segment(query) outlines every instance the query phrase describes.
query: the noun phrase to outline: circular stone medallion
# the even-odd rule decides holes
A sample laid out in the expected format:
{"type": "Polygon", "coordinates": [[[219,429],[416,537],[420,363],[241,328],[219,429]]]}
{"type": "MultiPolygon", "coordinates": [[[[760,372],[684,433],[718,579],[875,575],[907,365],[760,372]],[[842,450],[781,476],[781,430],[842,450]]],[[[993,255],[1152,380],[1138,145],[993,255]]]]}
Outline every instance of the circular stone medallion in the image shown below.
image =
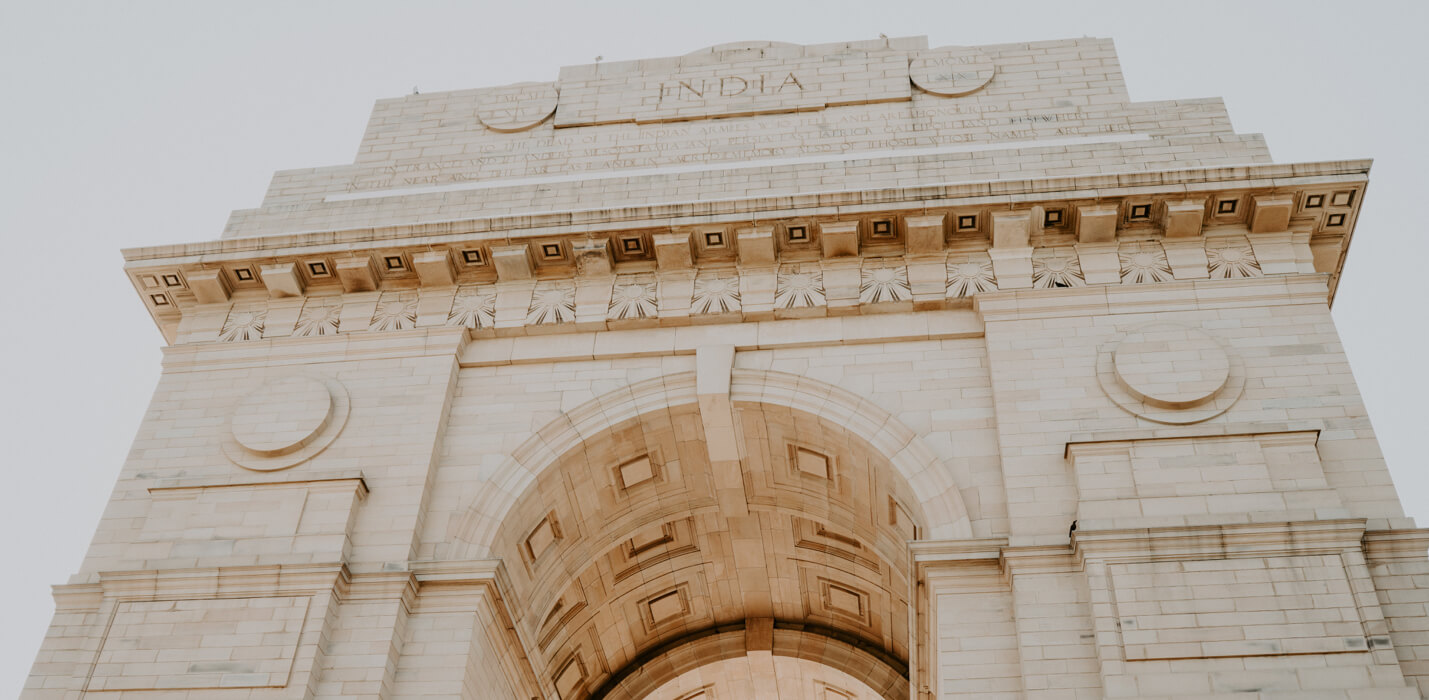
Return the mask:
{"type": "Polygon", "coordinates": [[[1127,335],[1117,346],[1112,355],[1117,381],[1129,392],[1144,402],[1165,408],[1179,409],[1193,407],[1210,399],[1225,386],[1229,378],[1230,364],[1228,354],[1202,330],[1167,324],[1146,327],[1127,335]]]}
{"type": "Polygon", "coordinates": [[[552,114],[557,106],[558,94],[554,83],[522,83],[483,91],[480,96],[477,115],[483,124],[493,131],[502,132],[518,132],[536,126],[552,114]]]}
{"type": "Polygon", "coordinates": [[[1134,328],[1100,348],[1097,361],[1097,380],[1108,397],[1121,408],[1139,417],[1165,424],[1190,424],[1210,419],[1227,411],[1238,401],[1245,388],[1245,371],[1242,361],[1202,329],[1159,322],[1134,328]]]}
{"type": "Polygon", "coordinates": [[[316,455],[335,439],[345,424],[350,404],[346,389],[333,378],[292,375],[270,379],[238,400],[230,417],[230,432],[223,444],[224,453],[238,466],[259,471],[273,471],[294,466],[316,455]]]}
{"type": "Polygon", "coordinates": [[[300,376],[291,376],[267,382],[243,398],[236,407],[232,419],[232,434],[239,445],[250,451],[263,456],[277,456],[290,453],[309,443],[324,426],[332,413],[332,398],[326,386],[315,380],[300,376]]]}
{"type": "Polygon", "coordinates": [[[910,63],[910,78],[915,85],[932,94],[951,97],[969,94],[985,86],[995,74],[995,67],[991,59],[977,49],[966,47],[946,47],[915,54],[910,63]]]}

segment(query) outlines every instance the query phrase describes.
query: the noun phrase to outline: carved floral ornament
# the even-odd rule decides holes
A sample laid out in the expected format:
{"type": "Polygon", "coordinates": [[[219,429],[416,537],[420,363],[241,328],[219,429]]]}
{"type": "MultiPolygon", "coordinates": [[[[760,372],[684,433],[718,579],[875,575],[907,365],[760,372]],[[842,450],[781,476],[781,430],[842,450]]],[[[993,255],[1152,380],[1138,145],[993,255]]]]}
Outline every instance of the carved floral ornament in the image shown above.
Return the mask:
{"type": "Polygon", "coordinates": [[[266,304],[256,303],[236,304],[231,308],[220,331],[219,340],[225,342],[256,340],[262,337],[267,314],[266,304]]]}
{"type": "Polygon", "coordinates": [[[903,266],[884,264],[871,264],[864,266],[861,272],[861,279],[859,299],[860,303],[867,304],[908,301],[912,299],[911,287],[909,283],[907,268],[903,266]]]}
{"type": "Polygon", "coordinates": [[[1123,283],[1133,284],[1171,281],[1174,277],[1173,272],[1164,250],[1159,243],[1150,242],[1124,244],[1120,247],[1118,253],[1121,269],[1121,279],[1123,283]]]}
{"type": "Polygon", "coordinates": [[[461,286],[454,296],[452,305],[447,317],[446,325],[465,327],[471,329],[484,329],[494,326],[496,291],[493,285],[461,286]]]}
{"type": "Polygon", "coordinates": [[[557,281],[539,283],[533,293],[526,320],[528,325],[558,324],[573,321],[575,317],[575,283],[557,281]]]}
{"type": "MultiPolygon", "coordinates": [[[[602,279],[549,280],[513,287],[496,284],[465,284],[452,288],[396,290],[369,296],[322,295],[302,298],[296,317],[275,325],[270,301],[246,300],[232,304],[211,341],[240,342],[277,337],[320,337],[359,331],[386,332],[445,325],[487,333],[497,328],[498,299],[506,298],[521,305],[521,321],[514,325],[574,327],[578,296],[599,303],[603,313],[582,323],[656,323],[673,308],[680,319],[737,320],[748,310],[750,292],[781,317],[823,316],[832,299],[853,295],[844,303],[869,312],[894,310],[913,299],[910,269],[917,267],[924,287],[931,282],[951,307],[979,294],[1019,288],[1044,289],[1073,288],[1099,284],[1153,284],[1177,280],[1163,245],[1155,240],[1125,243],[1109,252],[1080,252],[1073,245],[1036,248],[1027,253],[1031,274],[1021,285],[1007,286],[988,252],[954,253],[934,261],[909,257],[870,258],[852,272],[851,287],[829,288],[831,268],[844,280],[846,267],[829,268],[814,262],[785,264],[774,270],[725,268],[699,271],[692,280],[687,276],[667,285],[658,273],[621,274],[602,279]],[[1093,281],[1083,269],[1088,255],[1103,256],[1113,271],[1093,281]],[[366,314],[354,329],[344,324],[344,309],[351,304],[366,314]]],[[[1245,237],[1231,236],[1209,241],[1204,249],[1207,261],[1197,279],[1243,279],[1264,276],[1253,249],[1245,237]]]]}
{"type": "Polygon", "coordinates": [[[822,272],[813,266],[790,265],[784,267],[778,275],[775,302],[777,307],[783,309],[793,309],[817,307],[825,304],[826,300],[824,289],[822,272]]]}
{"type": "Polygon", "coordinates": [[[368,330],[378,331],[391,330],[400,330],[415,327],[417,314],[418,293],[413,290],[400,292],[384,292],[380,298],[370,322],[368,330]]]}
{"type": "Polygon", "coordinates": [[[998,289],[992,262],[987,253],[950,255],[946,263],[947,278],[946,293],[947,298],[964,298],[971,297],[979,293],[994,291],[998,289]]]}
{"type": "Polygon", "coordinates": [[[739,275],[735,271],[723,272],[699,272],[694,282],[694,288],[691,303],[691,312],[697,314],[721,314],[741,311],[739,275]]]}
{"type": "Polygon", "coordinates": [[[629,275],[616,278],[606,317],[610,320],[631,320],[656,317],[658,302],[654,275],[629,275]]]}

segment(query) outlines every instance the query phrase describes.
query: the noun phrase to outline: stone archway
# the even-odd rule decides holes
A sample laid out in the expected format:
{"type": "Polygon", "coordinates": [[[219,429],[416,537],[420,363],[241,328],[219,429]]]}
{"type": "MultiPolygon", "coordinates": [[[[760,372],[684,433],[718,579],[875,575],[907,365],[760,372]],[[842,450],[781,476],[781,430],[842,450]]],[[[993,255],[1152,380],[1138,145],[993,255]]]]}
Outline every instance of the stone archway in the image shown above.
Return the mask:
{"type": "MultiPolygon", "coordinates": [[[[867,442],[912,487],[926,527],[920,537],[936,539],[971,538],[970,516],[950,471],[914,431],[884,409],[851,392],[825,382],[777,371],[732,369],[728,397],[735,403],[769,404],[806,412],[843,428],[867,442]]],[[[637,382],[600,396],[569,411],[537,431],[499,466],[461,518],[455,521],[449,533],[453,559],[480,559],[492,556],[491,545],[496,531],[522,492],[530,488],[536,478],[564,454],[623,421],[645,414],[698,403],[695,372],[682,372],[637,382]]]]}
{"type": "Polygon", "coordinates": [[[734,370],[721,395],[697,388],[693,373],[644,382],[588,403],[546,427],[515,452],[474,517],[463,524],[470,553],[504,561],[503,593],[518,637],[546,691],[564,699],[591,696],[644,697],[658,688],[647,681],[679,679],[669,657],[650,655],[666,647],[682,649],[718,630],[770,627],[771,646],[726,657],[700,656],[701,663],[743,658],[752,678],[767,676],[772,657],[802,659],[799,676],[835,687],[868,686],[846,697],[906,697],[912,572],[906,543],[929,533],[929,511],[941,517],[940,529],[966,535],[967,517],[958,498],[914,488],[909,478],[939,477],[936,461],[911,430],[857,397],[825,384],[774,372],[734,370]],[[876,678],[857,680],[876,667],[876,678]]]}

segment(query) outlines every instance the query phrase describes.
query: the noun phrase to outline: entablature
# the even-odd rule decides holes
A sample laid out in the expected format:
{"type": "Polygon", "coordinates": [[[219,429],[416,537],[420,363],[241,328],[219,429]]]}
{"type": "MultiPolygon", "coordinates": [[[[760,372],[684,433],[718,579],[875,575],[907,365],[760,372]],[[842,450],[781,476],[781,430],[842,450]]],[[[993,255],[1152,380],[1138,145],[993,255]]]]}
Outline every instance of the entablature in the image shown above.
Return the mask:
{"type": "Polygon", "coordinates": [[[286,335],[399,329],[439,322],[503,335],[965,307],[980,293],[997,290],[1036,289],[1328,273],[1331,297],[1367,183],[1367,161],[1289,165],[1269,165],[776,197],[510,217],[381,229],[318,232],[126,250],[126,271],[170,343],[197,341],[181,330],[183,318],[227,306],[238,313],[215,328],[221,341],[268,337],[264,318],[272,308],[290,309],[295,322],[286,335]],[[371,313],[346,316],[336,298],[371,294],[371,313]]]}

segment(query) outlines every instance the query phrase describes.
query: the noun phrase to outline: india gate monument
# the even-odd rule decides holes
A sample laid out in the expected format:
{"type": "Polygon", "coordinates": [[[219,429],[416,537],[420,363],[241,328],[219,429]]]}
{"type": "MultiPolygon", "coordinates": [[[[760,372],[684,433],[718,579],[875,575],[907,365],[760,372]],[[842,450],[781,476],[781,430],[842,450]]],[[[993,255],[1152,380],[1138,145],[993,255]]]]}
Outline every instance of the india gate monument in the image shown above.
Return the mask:
{"type": "Polygon", "coordinates": [[[54,590],[56,613],[24,692],[25,699],[294,700],[311,698],[525,700],[1284,698],[1409,700],[1429,694],[1429,533],[1404,516],[1329,312],[1368,184],[1369,160],[1277,164],[1261,135],[1235,132],[1221,99],[1132,102],[1110,40],[1089,38],[969,47],[931,47],[923,36],[829,44],[733,43],[672,57],[549,68],[551,80],[377,100],[353,163],[277,172],[258,208],[237,211],[211,240],[125,250],[125,273],[165,339],[162,376],[82,566],[54,590]]]}

